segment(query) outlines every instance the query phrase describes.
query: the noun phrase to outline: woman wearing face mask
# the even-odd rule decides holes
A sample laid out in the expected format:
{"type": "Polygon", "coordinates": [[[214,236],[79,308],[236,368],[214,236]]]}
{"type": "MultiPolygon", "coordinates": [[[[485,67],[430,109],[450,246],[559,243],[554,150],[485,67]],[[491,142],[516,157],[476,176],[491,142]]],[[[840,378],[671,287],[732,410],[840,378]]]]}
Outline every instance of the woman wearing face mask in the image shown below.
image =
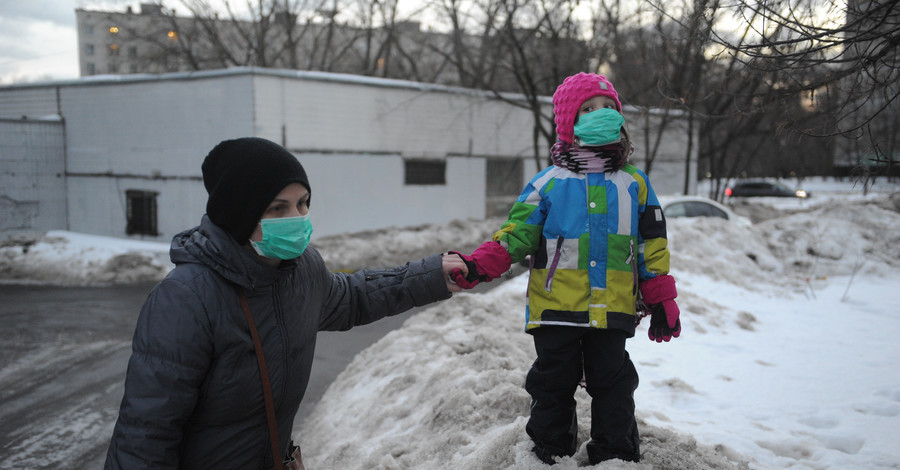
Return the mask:
{"type": "Polygon", "coordinates": [[[458,256],[438,254],[391,269],[365,270],[352,274],[330,273],[316,250],[307,246],[313,229],[309,219],[311,189],[305,171],[295,157],[279,145],[261,138],[243,138],[221,142],[209,153],[202,165],[203,181],[209,194],[206,213],[198,226],[174,236],[170,256],[176,267],[148,296],[137,323],[121,407],[106,459],[105,469],[150,469],[203,468],[266,469],[281,467],[274,455],[291,455],[291,428],[309,379],[318,330],[344,330],[451,296],[460,288],[448,281],[447,272],[466,266],[458,256]],[[267,411],[262,375],[267,375],[273,413],[267,411]],[[252,333],[255,328],[264,360],[260,362],[252,333]]]}

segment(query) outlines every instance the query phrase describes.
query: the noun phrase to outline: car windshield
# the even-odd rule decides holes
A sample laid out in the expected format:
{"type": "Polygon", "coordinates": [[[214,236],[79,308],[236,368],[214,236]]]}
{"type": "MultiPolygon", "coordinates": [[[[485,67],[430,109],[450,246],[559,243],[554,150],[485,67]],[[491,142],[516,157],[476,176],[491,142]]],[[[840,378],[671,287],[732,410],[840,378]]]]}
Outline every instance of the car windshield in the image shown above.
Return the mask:
{"type": "Polygon", "coordinates": [[[769,184],[774,188],[772,189],[775,189],[789,193],[793,193],[795,191],[782,183],[773,182],[769,184]]]}
{"type": "Polygon", "coordinates": [[[665,211],[666,217],[719,217],[727,220],[729,216],[725,212],[709,203],[698,201],[679,201],[666,206],[665,211]]]}

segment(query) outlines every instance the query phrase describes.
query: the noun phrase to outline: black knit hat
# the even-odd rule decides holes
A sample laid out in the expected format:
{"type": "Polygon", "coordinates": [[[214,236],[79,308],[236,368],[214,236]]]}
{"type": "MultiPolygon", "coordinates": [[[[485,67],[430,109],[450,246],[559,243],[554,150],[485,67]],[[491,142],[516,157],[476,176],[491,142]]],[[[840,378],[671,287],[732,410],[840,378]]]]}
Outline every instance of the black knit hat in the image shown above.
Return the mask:
{"type": "Polygon", "coordinates": [[[222,141],[211,150],[202,164],[203,181],[209,195],[206,210],[211,221],[242,243],[248,240],[268,205],[290,183],[298,182],[310,190],[307,176],[302,166],[294,156],[280,145],[262,138],[249,137],[222,141]]]}

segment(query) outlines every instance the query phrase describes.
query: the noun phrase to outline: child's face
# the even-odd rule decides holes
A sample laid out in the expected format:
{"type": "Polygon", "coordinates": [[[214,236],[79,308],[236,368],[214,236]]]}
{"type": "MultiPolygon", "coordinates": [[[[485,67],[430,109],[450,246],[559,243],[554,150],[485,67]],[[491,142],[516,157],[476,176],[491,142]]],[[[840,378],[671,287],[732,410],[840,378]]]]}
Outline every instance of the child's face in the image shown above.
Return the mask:
{"type": "Polygon", "coordinates": [[[576,119],[582,115],[603,108],[608,108],[616,110],[617,108],[615,101],[607,96],[595,96],[585,101],[579,108],[576,119]]]}

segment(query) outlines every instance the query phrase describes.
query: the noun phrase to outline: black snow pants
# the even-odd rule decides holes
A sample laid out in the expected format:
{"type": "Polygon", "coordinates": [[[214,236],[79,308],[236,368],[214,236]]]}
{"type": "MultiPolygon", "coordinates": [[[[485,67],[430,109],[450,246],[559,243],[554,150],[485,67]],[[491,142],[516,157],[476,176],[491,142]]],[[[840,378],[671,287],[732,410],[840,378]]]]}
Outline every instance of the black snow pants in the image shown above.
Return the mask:
{"type": "Polygon", "coordinates": [[[617,458],[628,461],[639,461],[640,457],[638,430],[634,414],[635,410],[633,394],[638,385],[638,375],[625,349],[626,333],[622,331],[558,326],[542,326],[531,331],[538,357],[526,377],[526,390],[532,397],[531,415],[525,429],[535,443],[536,453],[547,455],[573,455],[577,449],[577,428],[574,393],[584,373],[586,389],[591,398],[591,441],[586,445],[590,464],[617,458]]]}

